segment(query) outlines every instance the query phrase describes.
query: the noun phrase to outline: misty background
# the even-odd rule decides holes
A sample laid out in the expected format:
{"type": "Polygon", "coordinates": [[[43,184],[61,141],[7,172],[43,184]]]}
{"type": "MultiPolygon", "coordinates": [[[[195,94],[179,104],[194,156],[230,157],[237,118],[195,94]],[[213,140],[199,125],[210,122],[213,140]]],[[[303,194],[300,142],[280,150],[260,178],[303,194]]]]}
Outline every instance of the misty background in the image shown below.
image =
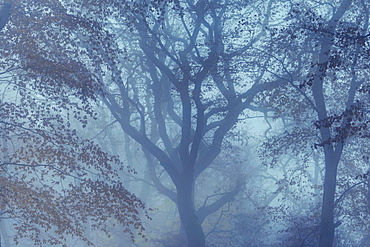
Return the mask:
{"type": "Polygon", "coordinates": [[[364,0],[301,1],[297,0],[220,0],[101,0],[2,0],[0,4],[0,161],[0,246],[135,246],[192,247],[213,246],[369,246],[370,181],[369,172],[369,65],[370,59],[369,2],[364,0]]]}

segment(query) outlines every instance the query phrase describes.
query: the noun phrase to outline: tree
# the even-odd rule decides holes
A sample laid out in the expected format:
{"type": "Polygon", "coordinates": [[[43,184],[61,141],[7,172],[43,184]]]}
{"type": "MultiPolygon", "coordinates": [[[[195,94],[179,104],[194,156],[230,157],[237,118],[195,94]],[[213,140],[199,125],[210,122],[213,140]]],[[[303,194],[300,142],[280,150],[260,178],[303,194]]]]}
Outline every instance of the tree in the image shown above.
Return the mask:
{"type": "MultiPolygon", "coordinates": [[[[241,16],[253,13],[256,9],[246,1],[223,2],[205,1],[149,1],[126,2],[109,0],[97,3],[93,1],[67,2],[60,4],[56,1],[38,1],[36,9],[45,9],[43,22],[28,9],[25,15],[33,20],[18,19],[23,29],[16,36],[19,41],[13,49],[14,54],[21,57],[22,67],[27,73],[27,77],[43,84],[37,84],[44,90],[59,90],[60,96],[67,93],[83,100],[100,98],[106,105],[125,133],[141,145],[146,155],[153,182],[159,191],[176,203],[189,246],[205,246],[205,237],[201,225],[205,218],[232,200],[241,189],[242,181],[235,182],[234,188],[210,204],[200,204],[197,196],[196,181],[200,174],[210,167],[223,148],[224,139],[237,123],[246,109],[256,110],[255,96],[262,92],[277,87],[283,84],[270,76],[265,76],[264,69],[256,69],[256,60],[263,58],[255,47],[266,33],[273,1],[269,1],[258,10],[266,14],[257,17],[262,23],[254,34],[240,31],[248,21],[241,16]],[[156,175],[157,169],[164,169],[175,187],[168,189],[156,175]],[[31,30],[39,30],[36,36],[31,30]]],[[[90,104],[86,110],[94,108],[90,104]]]]}
{"type": "MultiPolygon", "coordinates": [[[[29,25],[22,25],[36,16],[28,15],[27,8],[34,8],[35,14],[45,15],[45,9],[41,8],[42,2],[6,2],[0,13],[13,13],[10,17],[5,15],[0,16],[1,23],[9,18],[7,25],[2,25],[1,36],[1,84],[2,97],[0,103],[0,134],[1,140],[0,147],[2,154],[0,163],[1,209],[2,220],[12,219],[16,233],[13,243],[18,244],[20,238],[30,239],[36,246],[65,244],[69,238],[78,238],[93,246],[91,241],[84,236],[87,220],[92,220],[92,230],[100,230],[108,234],[108,220],[112,220],[123,227],[125,233],[134,240],[133,230],[138,229],[138,234],[145,238],[143,234],[144,228],[139,217],[139,213],[145,212],[145,206],[137,197],[125,189],[117,174],[117,170],[126,168],[119,159],[104,152],[94,143],[77,136],[76,130],[71,127],[70,120],[75,119],[83,125],[95,117],[88,107],[86,98],[83,93],[79,99],[70,99],[71,95],[59,95],[62,85],[53,87],[45,81],[39,79],[37,72],[26,77],[24,72],[35,64],[36,60],[41,57],[37,49],[26,50],[35,43],[32,37],[37,35],[34,31],[41,22],[28,22],[34,29],[28,29],[29,25]],[[7,8],[12,6],[11,12],[7,8]]],[[[52,74],[45,65],[44,72],[58,78],[69,69],[62,65],[52,74]]],[[[74,75],[75,82],[82,78],[74,75]]],[[[38,60],[41,64],[48,62],[38,60]]],[[[60,17],[48,16],[52,19],[60,17]]]]}
{"type": "MultiPolygon", "coordinates": [[[[150,163],[153,156],[170,177],[176,188],[176,192],[164,187],[159,179],[153,178],[159,190],[170,198],[177,204],[182,224],[188,238],[189,246],[204,246],[205,239],[201,224],[208,215],[217,211],[226,203],[232,200],[240,189],[240,183],[236,183],[236,187],[213,203],[196,208],[195,186],[197,177],[210,166],[222,149],[222,143],[227,133],[235,126],[244,110],[250,108],[255,96],[260,92],[279,86],[278,82],[253,81],[250,83],[241,79],[243,67],[239,63],[246,55],[246,51],[257,41],[251,41],[251,44],[233,49],[232,44],[227,35],[233,31],[226,28],[227,23],[240,20],[239,16],[227,16],[236,5],[225,2],[219,3],[204,1],[194,2],[152,2],[148,5],[132,4],[120,5],[116,13],[110,13],[110,6],[115,6],[115,1],[107,1],[96,9],[90,7],[91,3],[87,1],[88,10],[82,10],[84,18],[91,18],[91,12],[107,22],[114,18],[118,21],[123,17],[130,22],[126,26],[112,27],[111,35],[116,36],[116,28],[132,31],[124,34],[123,39],[116,37],[121,43],[110,42],[107,50],[107,42],[92,47],[89,38],[83,37],[86,49],[90,52],[91,61],[99,64],[100,75],[106,86],[102,98],[124,131],[142,146],[150,163]],[[126,49],[128,59],[117,58],[115,54],[119,54],[122,43],[126,49]],[[110,76],[105,76],[106,70],[110,72],[110,76]],[[149,97],[148,101],[141,100],[149,97]]],[[[238,2],[242,7],[245,2],[238,2]]]]}
{"type": "MultiPolygon", "coordinates": [[[[368,4],[364,1],[350,1],[344,0],[329,8],[324,7],[321,3],[314,7],[315,3],[293,3],[290,15],[292,22],[279,31],[273,29],[271,34],[277,36],[276,40],[285,55],[281,58],[278,54],[274,54],[274,58],[282,71],[289,71],[290,77],[280,77],[290,85],[290,90],[294,90],[301,95],[302,102],[309,106],[309,110],[301,112],[311,121],[315,121],[309,131],[318,131],[319,140],[312,143],[312,148],[318,148],[323,151],[325,170],[323,185],[323,196],[319,240],[319,246],[333,246],[335,228],[339,226],[335,224],[336,192],[337,185],[338,167],[343,160],[343,153],[354,151],[349,145],[357,138],[366,138],[368,131],[367,127],[368,123],[367,111],[368,105],[367,75],[368,67],[368,21],[369,17],[368,4]]],[[[292,116],[294,108],[286,104],[286,109],[282,111],[292,116]]],[[[312,140],[316,137],[311,134],[305,136],[312,140]]],[[[298,122],[296,129],[302,129],[298,122]]],[[[296,137],[303,138],[302,134],[296,137]]]]}

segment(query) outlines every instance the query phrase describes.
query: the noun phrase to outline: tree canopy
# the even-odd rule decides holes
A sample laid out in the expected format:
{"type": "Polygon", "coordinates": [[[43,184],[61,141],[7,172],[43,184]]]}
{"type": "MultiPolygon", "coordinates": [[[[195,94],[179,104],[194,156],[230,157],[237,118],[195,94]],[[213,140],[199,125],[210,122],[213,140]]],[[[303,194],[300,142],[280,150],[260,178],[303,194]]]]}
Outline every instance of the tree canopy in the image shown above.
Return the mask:
{"type": "MultiPolygon", "coordinates": [[[[260,176],[276,182],[254,211],[242,216],[267,218],[266,213],[281,195],[296,195],[288,200],[302,210],[299,193],[315,192],[308,204],[318,217],[311,212],[290,214],[287,228],[294,232],[294,224],[302,226],[309,217],[312,230],[306,225],[305,234],[284,241],[293,245],[304,244],[312,240],[312,245],[331,246],[341,238],[335,238],[335,231],[349,228],[354,224],[342,220],[353,212],[366,212],[367,199],[367,163],[368,113],[369,7],[367,1],[246,1],[178,0],[126,1],[106,0],[100,1],[6,0],[0,11],[0,69],[2,97],[1,102],[2,173],[0,177],[3,216],[18,219],[16,240],[20,237],[30,238],[37,244],[61,244],[70,235],[86,240],[83,230],[90,224],[93,229],[99,228],[109,235],[108,222],[117,221],[131,238],[145,230],[138,215],[146,210],[144,203],[125,188],[121,170],[130,170],[115,153],[111,155],[91,140],[84,138],[80,132],[93,122],[106,123],[104,117],[112,118],[112,123],[102,128],[101,132],[114,125],[115,136],[121,139],[128,157],[134,146],[141,154],[145,164],[141,181],[150,185],[176,205],[180,222],[178,239],[185,239],[188,246],[206,246],[207,240],[220,224],[225,209],[238,197],[256,196],[264,188],[246,187],[252,177],[260,176]],[[274,175],[241,168],[235,158],[240,151],[238,141],[248,139],[252,134],[238,135],[250,119],[261,114],[268,126],[261,136],[263,140],[261,155],[272,167],[281,169],[283,179],[278,172],[274,175]],[[350,209],[355,202],[362,208],[350,209]],[[51,234],[46,238],[41,229],[51,234]],[[355,192],[364,199],[356,199],[355,192]],[[321,192],[323,201],[317,200],[321,192]]],[[[273,214],[274,218],[290,209],[281,205],[273,214]]],[[[246,224],[241,217],[234,224],[246,224]]],[[[130,164],[139,165],[126,157],[130,164]]],[[[266,220],[260,227],[271,224],[266,220]]],[[[352,219],[360,223],[360,217],[352,219]]]]}
{"type": "Polygon", "coordinates": [[[118,157],[107,154],[93,142],[79,137],[70,124],[74,121],[85,127],[88,120],[95,118],[88,101],[95,100],[87,95],[92,86],[84,87],[86,79],[82,73],[75,73],[76,64],[72,61],[62,60],[57,67],[50,66],[50,57],[57,57],[55,51],[67,45],[61,41],[58,48],[54,46],[42,51],[38,48],[49,41],[45,37],[53,39],[58,38],[47,34],[64,35],[54,24],[61,25],[64,17],[48,10],[47,6],[51,4],[55,10],[62,7],[59,2],[14,1],[5,3],[0,11],[2,24],[1,39],[1,87],[2,95],[0,103],[1,145],[1,215],[2,219],[12,219],[16,233],[14,240],[15,245],[22,238],[30,239],[36,246],[65,244],[68,239],[81,239],[91,245],[91,240],[86,238],[84,233],[89,223],[91,229],[98,229],[109,235],[108,226],[108,219],[113,220],[123,227],[129,238],[134,239],[134,230],[141,236],[144,229],[138,214],[145,213],[144,203],[124,187],[117,173],[121,169],[133,171],[121,162],[118,157]],[[43,40],[39,40],[42,31],[46,32],[43,40]],[[68,85],[60,83],[61,78],[68,81],[68,85]],[[42,25],[47,25],[49,30],[41,30],[42,25]],[[69,93],[65,94],[67,85],[69,93]]]}

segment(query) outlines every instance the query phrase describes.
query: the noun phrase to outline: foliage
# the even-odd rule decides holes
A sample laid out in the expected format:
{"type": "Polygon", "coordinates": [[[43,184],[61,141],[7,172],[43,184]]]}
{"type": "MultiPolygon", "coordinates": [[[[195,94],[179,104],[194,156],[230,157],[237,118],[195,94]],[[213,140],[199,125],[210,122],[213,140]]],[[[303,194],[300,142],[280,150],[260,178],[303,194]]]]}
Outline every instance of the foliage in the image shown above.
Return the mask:
{"type": "MultiPolygon", "coordinates": [[[[65,90],[84,103],[82,110],[90,109],[86,102],[101,99],[119,124],[123,131],[140,144],[145,154],[152,180],[158,190],[177,204],[182,222],[188,237],[189,245],[204,246],[205,238],[201,224],[209,215],[216,212],[232,200],[242,187],[240,181],[232,181],[233,187],[229,191],[219,195],[211,204],[204,203],[198,208],[194,206],[196,180],[204,171],[208,169],[220,154],[227,135],[238,122],[246,109],[253,109],[255,98],[259,93],[284,84],[275,79],[271,81],[261,77],[265,73],[261,69],[248,73],[248,69],[256,69],[255,62],[259,57],[249,49],[259,41],[265,31],[259,30],[260,34],[252,35],[236,33],[235,23],[239,23],[241,17],[232,13],[236,9],[241,12],[254,10],[254,6],[249,6],[247,1],[237,1],[231,4],[227,0],[218,3],[210,1],[187,2],[175,1],[119,1],[111,0],[95,2],[86,0],[78,2],[73,1],[51,7],[45,2],[39,6],[47,6],[47,11],[43,12],[50,21],[47,25],[43,22],[37,29],[44,31],[35,35],[31,33],[27,34],[44,46],[34,45],[38,55],[34,58],[23,51],[18,52],[28,76],[37,81],[42,78],[46,85],[57,85],[61,92],[65,90]],[[169,188],[159,176],[164,170],[171,179],[169,188]],[[54,70],[58,71],[60,66],[66,72],[55,78],[54,70]],[[58,33],[49,27],[57,27],[58,33]],[[244,46],[245,40],[252,41],[244,46]],[[61,43],[53,44],[61,38],[61,43]]],[[[268,17],[264,17],[264,23],[268,23],[268,17]]],[[[34,50],[32,43],[28,50],[34,50]]]]}
{"type": "MultiPolygon", "coordinates": [[[[368,137],[368,93],[366,89],[368,85],[369,53],[368,3],[363,1],[349,1],[343,0],[329,8],[317,2],[293,2],[285,26],[271,30],[272,37],[275,41],[269,51],[276,64],[281,64],[275,70],[278,75],[283,71],[289,72],[289,77],[280,76],[297,93],[290,93],[284,97],[291,97],[293,102],[302,101],[298,106],[303,104],[307,105],[307,109],[301,108],[302,112],[297,112],[295,107],[282,102],[278,96],[269,98],[271,104],[278,108],[285,118],[290,118],[294,121],[292,134],[288,134],[289,139],[273,137],[272,140],[283,140],[279,146],[286,150],[282,152],[273,147],[275,157],[288,152],[308,154],[315,153],[314,149],[322,150],[325,173],[323,177],[323,197],[319,246],[332,246],[334,237],[334,229],[345,225],[336,226],[335,222],[346,214],[337,208],[336,198],[342,198],[341,193],[351,186],[356,175],[348,168],[347,157],[355,155],[360,161],[362,156],[355,144],[368,137]],[[305,147],[301,144],[304,139],[311,142],[305,147]],[[296,145],[290,147],[285,144],[296,145]],[[285,55],[280,56],[281,52],[285,55]]],[[[363,163],[357,161],[357,169],[362,170],[363,163]]]]}
{"type": "Polygon", "coordinates": [[[134,230],[143,237],[144,228],[138,214],[145,212],[145,206],[137,197],[125,189],[117,173],[118,169],[127,169],[119,159],[104,152],[93,142],[79,137],[70,124],[75,120],[84,127],[95,118],[91,105],[97,88],[90,73],[82,70],[80,57],[74,55],[79,51],[71,47],[71,28],[91,27],[91,23],[83,22],[68,15],[59,1],[13,1],[9,21],[0,34],[2,88],[3,96],[0,103],[1,129],[0,135],[2,140],[0,146],[2,151],[0,184],[1,188],[1,212],[3,219],[13,219],[16,234],[14,240],[16,245],[21,237],[32,240],[36,246],[65,244],[70,237],[85,240],[90,245],[94,244],[84,235],[86,230],[100,230],[109,235],[108,220],[113,218],[123,227],[123,231],[134,240],[134,230]],[[91,222],[91,229],[87,229],[87,221],[91,222]],[[77,58],[65,60],[65,56],[77,58]],[[59,41],[51,44],[50,39],[59,41]]]}
{"type": "MultiPolygon", "coordinates": [[[[281,176],[269,176],[276,188],[268,198],[282,200],[273,215],[288,222],[285,244],[297,245],[312,237],[314,243],[318,234],[309,233],[320,223],[308,211],[318,205],[317,198],[323,188],[323,211],[320,228],[321,246],[326,246],[333,242],[334,228],[356,226],[367,213],[365,199],[367,182],[356,183],[357,174],[366,174],[367,152],[356,145],[366,141],[369,136],[369,89],[368,80],[369,58],[368,3],[362,0],[329,2],[305,1],[166,1],[123,1],[109,0],[99,1],[17,0],[12,3],[10,18],[6,26],[1,25],[1,69],[11,82],[11,88],[4,86],[10,96],[2,101],[3,123],[4,178],[21,174],[33,191],[42,188],[60,201],[79,197],[71,191],[93,196],[82,205],[97,200],[90,191],[106,191],[105,201],[111,201],[113,211],[94,211],[101,221],[108,219],[104,212],[117,217],[119,211],[133,212],[118,219],[124,226],[127,218],[134,218],[128,223],[142,229],[135,210],[144,206],[123,188],[116,173],[111,171],[123,167],[117,158],[106,155],[91,142],[78,139],[70,124],[72,118],[84,126],[98,116],[94,113],[96,106],[103,103],[125,134],[137,142],[144,153],[151,184],[176,204],[190,245],[205,246],[205,235],[215,233],[215,227],[229,224],[216,219],[218,213],[223,218],[223,208],[230,203],[243,188],[244,173],[235,168],[241,159],[227,154],[239,137],[236,127],[242,118],[249,118],[247,110],[263,112],[265,119],[274,119],[274,128],[281,123],[283,130],[278,136],[266,131],[261,154],[269,165],[284,172],[281,176]],[[68,191],[59,183],[50,181],[53,175],[71,185],[68,191]],[[304,193],[310,195],[313,202],[304,207],[301,200],[304,193]],[[340,217],[347,217],[356,212],[351,221],[335,226],[340,217]],[[32,176],[39,173],[46,187],[38,186],[38,178],[32,176]],[[70,177],[81,180],[79,185],[71,184],[70,177]],[[13,103],[8,102],[11,97],[19,97],[13,103]],[[208,189],[214,187],[214,194],[208,194],[208,189]],[[124,190],[124,195],[115,193],[119,190],[124,190]],[[118,204],[119,200],[129,204],[118,204]]],[[[235,232],[222,235],[227,242],[235,232]]],[[[74,222],[77,231],[83,227],[74,222]]],[[[243,239],[249,244],[254,240],[243,239]]]]}

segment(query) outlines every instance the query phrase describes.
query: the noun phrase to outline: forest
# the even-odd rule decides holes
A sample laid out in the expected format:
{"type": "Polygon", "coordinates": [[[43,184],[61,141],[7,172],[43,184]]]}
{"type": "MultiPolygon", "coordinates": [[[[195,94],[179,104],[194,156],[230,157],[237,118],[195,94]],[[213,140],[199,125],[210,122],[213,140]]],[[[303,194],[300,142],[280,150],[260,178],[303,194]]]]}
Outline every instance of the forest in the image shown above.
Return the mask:
{"type": "Polygon", "coordinates": [[[370,246],[370,84],[370,1],[363,0],[0,0],[0,246],[131,247],[278,247],[314,246],[323,247],[370,246]]]}

